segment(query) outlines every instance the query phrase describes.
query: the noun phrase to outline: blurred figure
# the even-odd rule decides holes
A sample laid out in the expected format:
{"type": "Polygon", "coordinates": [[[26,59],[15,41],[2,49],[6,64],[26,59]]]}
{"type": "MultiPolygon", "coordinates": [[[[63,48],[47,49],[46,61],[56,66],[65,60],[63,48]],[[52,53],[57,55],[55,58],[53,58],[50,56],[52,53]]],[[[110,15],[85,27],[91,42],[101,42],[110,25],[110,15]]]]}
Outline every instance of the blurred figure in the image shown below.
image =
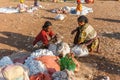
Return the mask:
{"type": "Polygon", "coordinates": [[[98,53],[99,43],[99,38],[97,37],[97,33],[93,27],[88,23],[88,18],[84,16],[81,16],[77,19],[78,23],[79,27],[78,27],[70,33],[73,34],[76,32],[77,32],[75,38],[74,39],[74,43],[75,45],[79,45],[84,44],[86,47],[87,45],[87,47],[89,51],[90,52],[94,50],[94,49],[98,49],[97,50],[98,53]]]}

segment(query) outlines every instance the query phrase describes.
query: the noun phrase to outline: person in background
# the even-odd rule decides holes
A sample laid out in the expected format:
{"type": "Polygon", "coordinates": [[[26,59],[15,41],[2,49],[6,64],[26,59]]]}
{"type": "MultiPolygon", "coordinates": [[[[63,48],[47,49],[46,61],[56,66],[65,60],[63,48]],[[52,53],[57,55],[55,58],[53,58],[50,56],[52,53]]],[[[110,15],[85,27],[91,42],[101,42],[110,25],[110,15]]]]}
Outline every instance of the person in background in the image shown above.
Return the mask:
{"type": "Polygon", "coordinates": [[[37,7],[39,6],[38,0],[34,0],[34,6],[37,7]]]}
{"type": "Polygon", "coordinates": [[[18,8],[19,12],[23,12],[27,11],[28,6],[24,4],[24,0],[19,0],[20,3],[17,5],[17,10],[18,8]]]}
{"type": "Polygon", "coordinates": [[[41,45],[46,48],[49,46],[49,42],[54,36],[54,32],[52,30],[52,23],[50,21],[46,21],[42,27],[42,29],[39,34],[38,34],[33,42],[33,46],[37,43],[39,42],[43,44],[41,45]]]}
{"type": "Polygon", "coordinates": [[[81,14],[82,10],[82,5],[81,0],[77,0],[77,5],[76,10],[76,14],[79,14],[77,15],[81,14]]]}
{"type": "Polygon", "coordinates": [[[93,27],[88,23],[88,18],[87,17],[82,15],[83,16],[78,17],[77,21],[79,26],[80,27],[78,27],[70,33],[73,34],[76,32],[76,34],[74,40],[74,44],[77,45],[78,43],[78,45],[82,44],[86,45],[89,51],[90,52],[94,50],[94,49],[98,49],[97,50],[98,53],[99,43],[99,38],[97,37],[97,33],[93,27]]]}

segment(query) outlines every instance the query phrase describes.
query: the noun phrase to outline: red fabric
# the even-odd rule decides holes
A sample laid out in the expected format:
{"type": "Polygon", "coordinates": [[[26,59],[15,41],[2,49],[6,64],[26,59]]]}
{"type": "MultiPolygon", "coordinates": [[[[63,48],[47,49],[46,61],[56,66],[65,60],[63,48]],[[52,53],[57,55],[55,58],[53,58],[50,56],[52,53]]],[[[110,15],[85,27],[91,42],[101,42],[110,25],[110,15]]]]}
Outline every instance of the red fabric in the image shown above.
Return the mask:
{"type": "Polygon", "coordinates": [[[39,74],[37,74],[30,76],[30,80],[52,80],[52,79],[49,74],[37,73],[39,74]]]}
{"type": "Polygon", "coordinates": [[[33,42],[33,46],[34,45],[39,41],[42,41],[44,43],[42,44],[48,45],[49,39],[48,41],[48,36],[51,37],[55,34],[51,31],[49,32],[44,31],[46,30],[40,30],[42,31],[38,34],[33,42]]]}
{"type": "Polygon", "coordinates": [[[81,0],[77,0],[77,3],[81,3],[81,0]]]}
{"type": "Polygon", "coordinates": [[[47,68],[48,72],[48,73],[52,75],[54,72],[59,71],[60,71],[60,67],[58,63],[57,62],[59,58],[55,56],[44,56],[40,57],[34,59],[39,61],[39,60],[43,63],[44,63],[47,68]]]}

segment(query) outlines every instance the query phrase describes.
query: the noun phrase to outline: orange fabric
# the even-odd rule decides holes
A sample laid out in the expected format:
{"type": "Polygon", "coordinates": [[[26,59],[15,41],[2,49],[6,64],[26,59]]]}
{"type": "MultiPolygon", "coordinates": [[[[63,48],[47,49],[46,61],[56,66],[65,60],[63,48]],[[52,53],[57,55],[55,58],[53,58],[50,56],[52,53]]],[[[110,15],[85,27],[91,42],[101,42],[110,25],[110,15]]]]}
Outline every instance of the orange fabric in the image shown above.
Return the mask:
{"type": "Polygon", "coordinates": [[[94,3],[94,0],[85,0],[86,3],[94,3]]]}
{"type": "Polygon", "coordinates": [[[37,73],[39,74],[37,74],[30,76],[30,80],[52,80],[52,79],[49,74],[37,73]]]}
{"type": "Polygon", "coordinates": [[[77,11],[82,11],[82,4],[78,4],[76,8],[77,11]]]}
{"type": "Polygon", "coordinates": [[[59,58],[55,56],[41,56],[43,57],[39,57],[34,60],[38,60],[39,62],[39,60],[43,62],[46,66],[48,70],[49,73],[51,74],[57,71],[60,71],[60,67],[58,63],[57,62],[59,58]]]}
{"type": "Polygon", "coordinates": [[[81,3],[81,0],[77,0],[77,3],[81,3]]]}

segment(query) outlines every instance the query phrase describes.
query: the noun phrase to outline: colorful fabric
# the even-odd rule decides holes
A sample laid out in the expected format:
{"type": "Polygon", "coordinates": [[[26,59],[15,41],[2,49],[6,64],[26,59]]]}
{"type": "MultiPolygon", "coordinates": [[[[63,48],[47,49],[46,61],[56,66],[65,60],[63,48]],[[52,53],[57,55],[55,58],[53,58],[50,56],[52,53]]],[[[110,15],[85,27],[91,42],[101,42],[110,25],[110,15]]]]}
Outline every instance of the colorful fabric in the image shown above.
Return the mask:
{"type": "Polygon", "coordinates": [[[80,31],[81,31],[79,38],[79,43],[81,43],[85,41],[87,41],[93,39],[97,36],[97,32],[95,30],[91,25],[87,24],[86,24],[83,26],[82,27],[80,31]]]}
{"type": "Polygon", "coordinates": [[[98,44],[97,33],[94,28],[90,25],[89,24],[85,24],[84,26],[77,27],[76,31],[77,31],[76,35],[74,39],[74,44],[79,44],[77,43],[81,44],[85,44],[84,43],[88,44],[87,46],[88,48],[93,50],[93,49],[97,47],[98,44]],[[92,40],[92,41],[91,42],[91,40],[92,40]],[[90,42],[91,43],[89,43],[89,42],[90,42]]]}
{"type": "Polygon", "coordinates": [[[40,61],[44,64],[46,65],[44,66],[46,66],[49,73],[52,74],[57,71],[60,71],[60,67],[57,61],[58,61],[59,58],[55,56],[40,56],[42,57],[38,57],[34,59],[40,61]]]}
{"type": "Polygon", "coordinates": [[[44,31],[46,30],[40,30],[42,31],[38,34],[33,42],[33,46],[34,45],[39,41],[42,41],[44,45],[45,44],[47,46],[49,42],[49,38],[51,38],[54,34],[52,31],[48,32],[44,31]]]}
{"type": "Polygon", "coordinates": [[[76,65],[71,57],[66,56],[62,58],[61,57],[60,62],[59,60],[61,70],[67,69],[71,71],[74,71],[76,67],[76,65]]]}
{"type": "Polygon", "coordinates": [[[30,76],[30,80],[52,80],[52,79],[49,74],[40,73],[30,76]]]}
{"type": "Polygon", "coordinates": [[[76,9],[76,11],[82,11],[82,4],[80,3],[78,3],[76,9]]]}

